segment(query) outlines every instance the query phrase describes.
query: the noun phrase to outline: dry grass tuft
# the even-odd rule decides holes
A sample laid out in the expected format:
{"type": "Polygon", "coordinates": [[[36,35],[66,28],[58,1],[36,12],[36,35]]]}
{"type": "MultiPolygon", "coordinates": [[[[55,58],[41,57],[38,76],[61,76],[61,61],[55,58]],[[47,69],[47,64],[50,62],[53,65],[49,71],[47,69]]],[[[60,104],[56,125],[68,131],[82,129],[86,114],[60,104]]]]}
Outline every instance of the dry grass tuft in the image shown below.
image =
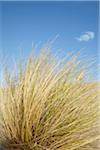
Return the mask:
{"type": "Polygon", "coordinates": [[[69,61],[65,59],[60,62],[50,53],[44,53],[43,51],[36,57],[31,57],[27,62],[23,70],[20,66],[19,72],[16,76],[12,76],[12,72],[6,72],[6,80],[5,85],[0,91],[0,143],[4,146],[5,150],[95,150],[99,149],[98,140],[100,139],[98,119],[99,119],[98,102],[98,88],[97,83],[86,83],[84,80],[84,73],[83,69],[79,67],[79,64],[77,60],[77,56],[72,57],[69,61]]]}

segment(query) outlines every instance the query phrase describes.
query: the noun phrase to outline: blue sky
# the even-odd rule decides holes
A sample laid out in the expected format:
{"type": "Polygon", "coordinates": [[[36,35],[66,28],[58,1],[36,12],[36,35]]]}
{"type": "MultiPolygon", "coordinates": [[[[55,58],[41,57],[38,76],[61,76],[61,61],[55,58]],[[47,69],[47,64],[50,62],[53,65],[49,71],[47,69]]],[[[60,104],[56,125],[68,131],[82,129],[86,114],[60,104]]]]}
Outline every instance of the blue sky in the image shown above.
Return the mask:
{"type": "MultiPolygon", "coordinates": [[[[52,39],[57,36],[59,36],[58,37],[54,44],[54,51],[57,51],[57,49],[62,49],[62,53],[67,53],[71,51],[75,51],[75,53],[81,49],[83,49],[80,54],[84,57],[85,54],[88,59],[90,59],[95,56],[96,58],[96,62],[93,68],[94,70],[92,71],[95,71],[98,59],[98,16],[99,12],[98,3],[97,1],[79,1],[67,2],[69,1],[63,2],[33,2],[20,2],[16,1],[18,2],[0,2],[0,54],[6,55],[10,58],[11,57],[15,58],[19,56],[20,50],[21,49],[23,49],[23,54],[25,58],[29,54],[32,47],[32,43],[37,44],[41,44],[46,42],[47,40],[52,39]]],[[[96,79],[97,70],[96,70],[94,79],[95,77],[96,79]]]]}

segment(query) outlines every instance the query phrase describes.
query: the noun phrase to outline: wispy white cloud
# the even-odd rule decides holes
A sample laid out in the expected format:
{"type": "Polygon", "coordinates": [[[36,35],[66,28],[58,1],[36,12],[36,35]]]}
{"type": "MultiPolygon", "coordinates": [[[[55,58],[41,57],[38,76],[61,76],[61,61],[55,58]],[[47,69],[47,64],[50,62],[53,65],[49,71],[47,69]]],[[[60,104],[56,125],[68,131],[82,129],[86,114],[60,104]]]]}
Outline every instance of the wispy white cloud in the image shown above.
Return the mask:
{"type": "Polygon", "coordinates": [[[88,42],[90,40],[94,39],[95,35],[95,33],[91,31],[87,31],[89,32],[85,32],[84,34],[80,35],[80,37],[78,37],[75,39],[81,42],[84,41],[84,42],[88,42]]]}

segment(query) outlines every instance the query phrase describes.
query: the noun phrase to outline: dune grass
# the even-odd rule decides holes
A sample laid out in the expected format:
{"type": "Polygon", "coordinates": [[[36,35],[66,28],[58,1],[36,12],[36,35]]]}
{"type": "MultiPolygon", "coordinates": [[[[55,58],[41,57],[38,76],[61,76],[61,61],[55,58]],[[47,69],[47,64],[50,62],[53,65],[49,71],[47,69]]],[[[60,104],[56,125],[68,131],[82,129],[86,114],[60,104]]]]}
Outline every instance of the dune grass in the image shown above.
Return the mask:
{"type": "Polygon", "coordinates": [[[38,56],[31,56],[27,61],[27,62],[22,69],[21,65],[18,72],[14,75],[11,71],[6,73],[5,78],[5,82],[4,87],[0,89],[0,142],[4,149],[5,150],[96,150],[100,148],[98,143],[100,138],[99,127],[99,116],[98,87],[97,83],[88,83],[84,81],[85,73],[83,69],[80,65],[77,59],[77,56],[71,57],[70,56],[70,60],[64,59],[60,61],[57,57],[47,52],[41,51],[38,56]]]}

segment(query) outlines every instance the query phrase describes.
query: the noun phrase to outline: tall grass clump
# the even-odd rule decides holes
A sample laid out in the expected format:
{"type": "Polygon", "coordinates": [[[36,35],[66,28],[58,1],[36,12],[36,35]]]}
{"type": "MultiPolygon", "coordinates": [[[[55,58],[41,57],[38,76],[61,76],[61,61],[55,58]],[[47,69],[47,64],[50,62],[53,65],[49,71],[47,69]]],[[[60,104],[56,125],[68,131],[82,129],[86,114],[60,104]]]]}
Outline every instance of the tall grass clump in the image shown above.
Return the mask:
{"type": "Polygon", "coordinates": [[[0,143],[4,150],[95,150],[99,149],[99,141],[100,137],[99,130],[99,116],[98,87],[96,82],[86,82],[85,79],[86,78],[85,73],[84,66],[81,66],[79,61],[76,56],[69,56],[68,60],[67,62],[67,58],[62,59],[62,60],[50,53],[43,50],[37,55],[32,55],[27,61],[23,67],[19,66],[19,71],[17,68],[17,73],[14,74],[13,71],[6,71],[4,85],[0,89],[0,143]]]}

